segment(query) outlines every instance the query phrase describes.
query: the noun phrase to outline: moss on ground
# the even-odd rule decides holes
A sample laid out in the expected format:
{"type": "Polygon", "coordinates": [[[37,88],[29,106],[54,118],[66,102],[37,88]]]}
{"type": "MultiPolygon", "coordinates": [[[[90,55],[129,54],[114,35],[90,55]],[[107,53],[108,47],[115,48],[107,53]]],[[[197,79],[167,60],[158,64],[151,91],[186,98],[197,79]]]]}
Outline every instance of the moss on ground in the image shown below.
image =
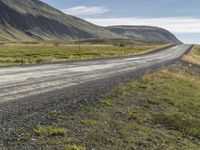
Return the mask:
{"type": "Polygon", "coordinates": [[[50,117],[57,118],[52,124],[56,124],[57,127],[61,127],[71,131],[67,134],[63,134],[63,137],[53,136],[52,138],[52,132],[46,131],[46,127],[42,125],[42,129],[36,128],[42,136],[36,136],[38,133],[32,135],[36,140],[37,144],[59,147],[62,149],[72,150],[96,149],[101,150],[110,149],[114,150],[123,149],[155,149],[172,150],[177,149],[181,150],[185,149],[198,150],[200,149],[200,86],[200,71],[194,71],[190,69],[184,69],[168,68],[145,76],[141,79],[137,81],[134,81],[125,85],[121,85],[107,95],[105,99],[101,102],[90,106],[86,106],[79,111],[67,116],[62,113],[50,113],[50,117]]]}

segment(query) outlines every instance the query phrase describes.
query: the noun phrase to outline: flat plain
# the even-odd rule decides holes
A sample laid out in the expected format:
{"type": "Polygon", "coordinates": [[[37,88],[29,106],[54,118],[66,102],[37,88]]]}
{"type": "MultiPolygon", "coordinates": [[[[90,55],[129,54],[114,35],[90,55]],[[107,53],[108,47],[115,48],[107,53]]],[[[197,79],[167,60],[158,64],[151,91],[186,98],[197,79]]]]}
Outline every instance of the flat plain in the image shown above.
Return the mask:
{"type": "Polygon", "coordinates": [[[116,45],[102,44],[96,45],[98,44],[83,44],[81,45],[77,44],[73,44],[55,43],[57,42],[52,43],[47,43],[25,44],[19,44],[15,43],[11,44],[3,44],[3,42],[0,46],[0,66],[11,66],[15,65],[34,64],[42,63],[59,62],[78,60],[86,60],[91,59],[106,58],[126,56],[133,56],[137,54],[141,54],[147,52],[153,51],[153,50],[167,46],[166,44],[132,44],[126,45],[122,44],[116,45]]]}

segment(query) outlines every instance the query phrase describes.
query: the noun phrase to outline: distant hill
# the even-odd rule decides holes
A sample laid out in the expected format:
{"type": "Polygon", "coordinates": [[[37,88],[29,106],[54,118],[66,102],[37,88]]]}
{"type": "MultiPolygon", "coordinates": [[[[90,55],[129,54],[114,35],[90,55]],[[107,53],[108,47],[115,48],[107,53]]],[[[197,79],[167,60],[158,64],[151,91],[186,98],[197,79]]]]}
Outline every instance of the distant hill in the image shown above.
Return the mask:
{"type": "Polygon", "coordinates": [[[166,30],[161,28],[148,26],[111,26],[106,28],[113,32],[115,32],[114,33],[122,35],[132,39],[136,41],[153,42],[170,43],[181,43],[173,34],[166,30]]]}
{"type": "Polygon", "coordinates": [[[0,0],[0,41],[26,41],[49,40],[90,40],[99,39],[119,39],[124,40],[130,39],[136,41],[147,41],[171,43],[175,43],[180,42],[176,37],[169,32],[163,29],[150,27],[134,27],[124,26],[110,27],[106,28],[95,25],[84,20],[64,13],[38,0],[0,0]]]}

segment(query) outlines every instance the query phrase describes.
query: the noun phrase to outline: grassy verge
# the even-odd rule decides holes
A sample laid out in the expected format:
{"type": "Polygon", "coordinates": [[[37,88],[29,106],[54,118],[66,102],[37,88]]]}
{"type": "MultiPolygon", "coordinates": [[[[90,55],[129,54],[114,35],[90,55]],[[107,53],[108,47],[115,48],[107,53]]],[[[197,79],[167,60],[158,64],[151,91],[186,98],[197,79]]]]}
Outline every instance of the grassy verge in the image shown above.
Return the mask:
{"type": "Polygon", "coordinates": [[[48,116],[53,120],[52,125],[42,126],[40,125],[34,129],[31,135],[37,145],[41,145],[41,147],[56,148],[71,150],[98,149],[98,150],[111,149],[115,150],[122,149],[167,149],[165,150],[174,149],[187,149],[198,150],[200,146],[200,92],[200,71],[196,71],[185,69],[169,68],[143,77],[139,80],[125,85],[121,85],[107,95],[105,99],[98,103],[84,108],[70,116],[62,115],[65,113],[53,111],[48,116]]]}
{"type": "Polygon", "coordinates": [[[183,60],[190,63],[200,65],[200,45],[195,45],[189,54],[185,55],[182,59],[183,60]]]}
{"type": "Polygon", "coordinates": [[[167,45],[159,44],[153,44],[131,45],[121,45],[117,46],[109,45],[87,45],[85,44],[80,46],[78,45],[66,45],[58,43],[52,43],[54,44],[46,43],[39,43],[37,44],[1,44],[0,47],[0,66],[8,66],[24,64],[33,64],[51,62],[57,62],[75,60],[84,60],[89,59],[106,58],[124,56],[132,56],[134,55],[152,51],[159,48],[166,46],[167,45]]]}

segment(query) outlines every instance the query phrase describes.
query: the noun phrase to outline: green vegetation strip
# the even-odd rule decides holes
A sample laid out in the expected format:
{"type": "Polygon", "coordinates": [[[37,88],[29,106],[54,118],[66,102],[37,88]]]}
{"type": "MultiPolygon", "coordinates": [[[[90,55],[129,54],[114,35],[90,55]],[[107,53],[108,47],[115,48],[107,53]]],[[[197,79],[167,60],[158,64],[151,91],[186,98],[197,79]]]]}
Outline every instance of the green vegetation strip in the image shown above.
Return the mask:
{"type": "Polygon", "coordinates": [[[54,147],[67,150],[104,149],[167,149],[181,149],[179,150],[187,149],[198,150],[200,146],[200,79],[200,71],[194,71],[190,69],[180,69],[174,68],[165,69],[152,74],[147,75],[138,80],[125,85],[121,85],[107,95],[105,99],[98,103],[83,107],[81,110],[71,115],[63,115],[66,113],[54,111],[49,114],[49,117],[55,122],[51,122],[54,126],[43,126],[39,125],[31,134],[32,138],[37,139],[34,141],[29,140],[29,142],[34,142],[43,147],[54,147]]]}
{"type": "Polygon", "coordinates": [[[37,64],[39,63],[58,62],[76,60],[84,60],[88,59],[107,58],[113,57],[128,56],[132,56],[137,54],[141,54],[147,52],[149,52],[162,47],[164,47],[167,45],[157,44],[152,44],[130,45],[122,45],[124,44],[116,45],[67,45],[55,43],[51,44],[47,44],[45,43],[43,44],[39,43],[37,44],[1,44],[0,47],[0,66],[9,66],[25,64],[37,64]]]}

